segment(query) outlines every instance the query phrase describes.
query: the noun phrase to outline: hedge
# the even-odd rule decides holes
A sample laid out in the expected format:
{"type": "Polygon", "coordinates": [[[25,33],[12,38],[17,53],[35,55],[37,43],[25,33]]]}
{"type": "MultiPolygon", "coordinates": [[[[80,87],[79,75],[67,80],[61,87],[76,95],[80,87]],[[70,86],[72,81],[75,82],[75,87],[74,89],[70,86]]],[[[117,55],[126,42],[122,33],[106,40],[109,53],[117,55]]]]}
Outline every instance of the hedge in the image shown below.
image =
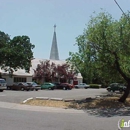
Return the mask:
{"type": "Polygon", "coordinates": [[[91,89],[92,88],[98,89],[102,87],[101,86],[100,84],[89,84],[91,89]]]}

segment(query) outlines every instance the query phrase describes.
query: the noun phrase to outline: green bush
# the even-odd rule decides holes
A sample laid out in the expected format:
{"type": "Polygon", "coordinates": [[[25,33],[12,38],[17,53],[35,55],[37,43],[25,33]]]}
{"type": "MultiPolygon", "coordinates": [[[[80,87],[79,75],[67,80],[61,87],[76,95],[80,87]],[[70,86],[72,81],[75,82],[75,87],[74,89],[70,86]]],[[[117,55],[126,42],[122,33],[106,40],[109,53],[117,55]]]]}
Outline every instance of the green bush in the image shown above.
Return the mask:
{"type": "Polygon", "coordinates": [[[92,88],[98,89],[102,87],[101,86],[100,84],[89,84],[91,89],[92,88]]]}

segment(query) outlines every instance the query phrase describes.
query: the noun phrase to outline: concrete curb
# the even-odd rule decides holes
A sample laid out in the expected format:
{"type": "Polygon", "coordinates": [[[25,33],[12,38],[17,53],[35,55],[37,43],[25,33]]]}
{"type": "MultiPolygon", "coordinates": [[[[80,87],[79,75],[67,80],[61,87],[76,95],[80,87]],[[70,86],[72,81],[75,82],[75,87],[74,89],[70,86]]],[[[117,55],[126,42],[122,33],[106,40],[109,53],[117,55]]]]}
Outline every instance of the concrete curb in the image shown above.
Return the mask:
{"type": "Polygon", "coordinates": [[[63,98],[50,98],[49,100],[59,101],[63,101],[63,98]]]}
{"type": "Polygon", "coordinates": [[[45,100],[49,100],[49,97],[37,97],[34,99],[45,100]]]}
{"type": "Polygon", "coordinates": [[[23,103],[27,103],[26,102],[33,99],[33,97],[29,98],[23,101],[23,103]]]}
{"type": "Polygon", "coordinates": [[[74,99],[64,99],[63,101],[65,102],[74,101],[76,100],[74,99]]]}
{"type": "Polygon", "coordinates": [[[75,99],[66,99],[60,98],[56,98],[42,97],[34,97],[36,98],[30,97],[32,98],[29,98],[25,100],[22,102],[23,104],[30,100],[36,99],[41,100],[47,100],[60,101],[68,102],[71,101],[75,101],[75,99]]]}

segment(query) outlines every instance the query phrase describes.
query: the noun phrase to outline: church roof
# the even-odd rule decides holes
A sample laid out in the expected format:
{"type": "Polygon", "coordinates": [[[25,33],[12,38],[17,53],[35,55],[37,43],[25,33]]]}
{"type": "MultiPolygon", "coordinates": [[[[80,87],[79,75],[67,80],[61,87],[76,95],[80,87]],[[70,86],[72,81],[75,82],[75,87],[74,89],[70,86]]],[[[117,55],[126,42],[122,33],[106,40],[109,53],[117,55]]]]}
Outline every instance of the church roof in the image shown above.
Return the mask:
{"type": "MultiPolygon", "coordinates": [[[[13,75],[16,76],[32,76],[34,74],[28,73],[23,69],[18,69],[18,70],[13,72],[13,75]]],[[[0,73],[2,73],[2,75],[8,75],[9,74],[8,70],[7,72],[3,69],[0,68],[0,73]]]]}
{"type": "MultiPolygon", "coordinates": [[[[30,74],[33,74],[35,69],[36,69],[38,64],[40,64],[41,61],[43,61],[43,62],[48,60],[49,59],[34,59],[30,62],[32,62],[32,67],[30,69],[30,74]]],[[[56,64],[57,65],[61,65],[66,63],[66,61],[62,60],[51,60],[50,58],[49,62],[50,61],[51,64],[52,62],[56,64]]]]}
{"type": "MultiPolygon", "coordinates": [[[[48,59],[34,59],[30,62],[32,63],[32,67],[30,67],[30,72],[28,73],[23,69],[18,69],[18,70],[13,72],[13,75],[26,76],[32,76],[34,73],[35,68],[36,70],[38,63],[39,65],[42,60],[43,62],[47,60],[48,59]]],[[[56,65],[60,65],[66,63],[66,61],[58,60],[49,60],[51,64],[52,62],[55,63],[56,65]]],[[[9,73],[7,72],[3,69],[0,68],[0,71],[1,73],[6,75],[7,74],[9,73]]]]}
{"type": "MultiPolygon", "coordinates": [[[[30,62],[32,63],[32,67],[30,67],[30,72],[28,73],[24,71],[26,70],[22,69],[19,69],[12,74],[15,76],[33,76],[34,72],[34,71],[37,67],[38,63],[39,65],[42,60],[43,62],[48,60],[49,59],[34,59],[30,62]]],[[[55,63],[57,65],[61,65],[66,63],[66,61],[64,60],[49,60],[50,62],[51,64],[52,62],[55,63]]],[[[6,71],[0,68],[0,73],[1,71],[2,75],[8,75],[8,72],[4,72],[6,71]]],[[[82,78],[81,74],[79,73],[75,76],[78,78],[82,78]]]]}

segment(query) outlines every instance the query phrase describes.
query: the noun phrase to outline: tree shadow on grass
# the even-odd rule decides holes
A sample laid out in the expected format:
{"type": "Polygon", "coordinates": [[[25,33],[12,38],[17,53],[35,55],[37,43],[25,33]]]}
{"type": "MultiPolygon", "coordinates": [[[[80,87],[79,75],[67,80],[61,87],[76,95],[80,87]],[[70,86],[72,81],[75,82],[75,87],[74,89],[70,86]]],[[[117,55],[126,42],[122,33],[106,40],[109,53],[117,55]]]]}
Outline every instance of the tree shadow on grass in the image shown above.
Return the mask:
{"type": "Polygon", "coordinates": [[[127,99],[126,103],[122,103],[118,102],[118,97],[104,97],[102,98],[96,99],[88,98],[80,100],[78,100],[74,102],[73,103],[70,107],[72,108],[72,107],[77,109],[81,109],[85,111],[84,112],[88,113],[89,115],[101,117],[107,117],[122,116],[130,116],[130,98],[128,99],[127,99]]]}
{"type": "Polygon", "coordinates": [[[99,108],[91,109],[87,109],[85,110],[84,108],[84,111],[88,113],[90,115],[100,117],[107,117],[122,116],[130,116],[130,107],[127,107],[123,108],[111,108],[103,109],[99,108]]]}

